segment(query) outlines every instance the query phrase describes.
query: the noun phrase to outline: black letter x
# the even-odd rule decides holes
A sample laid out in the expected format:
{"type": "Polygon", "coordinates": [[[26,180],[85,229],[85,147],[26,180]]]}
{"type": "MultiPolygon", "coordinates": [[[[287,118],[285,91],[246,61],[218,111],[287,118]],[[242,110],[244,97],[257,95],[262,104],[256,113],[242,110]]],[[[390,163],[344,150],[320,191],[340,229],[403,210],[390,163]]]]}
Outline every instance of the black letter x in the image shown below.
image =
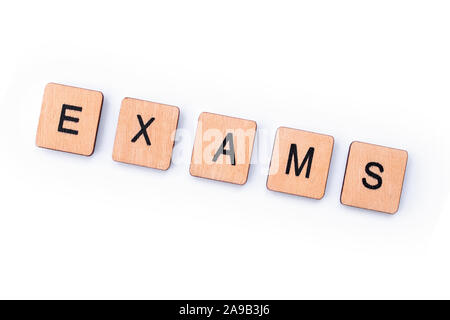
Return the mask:
{"type": "Polygon", "coordinates": [[[144,135],[144,137],[148,146],[152,145],[151,144],[151,142],[149,138],[146,130],[156,118],[153,117],[144,125],[141,115],[138,114],[137,116],[141,129],[134,137],[131,141],[131,142],[135,143],[141,135],[144,135]]]}

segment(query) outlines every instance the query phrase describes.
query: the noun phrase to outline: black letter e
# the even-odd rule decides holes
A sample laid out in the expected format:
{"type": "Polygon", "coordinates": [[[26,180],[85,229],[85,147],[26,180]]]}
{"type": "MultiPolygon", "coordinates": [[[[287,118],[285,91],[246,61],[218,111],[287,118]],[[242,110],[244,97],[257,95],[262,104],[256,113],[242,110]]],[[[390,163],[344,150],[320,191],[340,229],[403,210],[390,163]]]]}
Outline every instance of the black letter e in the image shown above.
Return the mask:
{"type": "Polygon", "coordinates": [[[80,107],[63,104],[58,127],[58,131],[61,132],[75,135],[79,135],[77,130],[67,129],[63,127],[64,121],[69,121],[77,123],[79,122],[79,118],[69,117],[71,116],[66,116],[66,110],[71,110],[81,112],[82,108],[80,107]]]}

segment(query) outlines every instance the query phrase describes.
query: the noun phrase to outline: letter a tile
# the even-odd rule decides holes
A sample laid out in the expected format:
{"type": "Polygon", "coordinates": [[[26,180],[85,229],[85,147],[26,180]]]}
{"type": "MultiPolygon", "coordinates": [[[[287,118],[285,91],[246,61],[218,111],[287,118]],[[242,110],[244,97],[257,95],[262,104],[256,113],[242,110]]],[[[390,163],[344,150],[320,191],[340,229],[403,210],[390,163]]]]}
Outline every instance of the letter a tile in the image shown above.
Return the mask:
{"type": "Polygon", "coordinates": [[[190,170],[191,175],[199,177],[242,185],[246,183],[248,176],[253,146],[256,132],[256,122],[242,119],[209,113],[202,113],[199,118],[192,156],[190,170]]]}
{"type": "Polygon", "coordinates": [[[103,95],[101,92],[62,85],[58,84],[50,83],[45,88],[40,118],[37,132],[36,141],[37,146],[45,148],[89,156],[94,152],[98,126],[103,102],[103,95]]]}
{"type": "Polygon", "coordinates": [[[324,195],[325,191],[333,148],[334,140],[332,136],[315,133],[289,128],[281,127],[277,131],[267,182],[267,188],[270,190],[317,199],[321,199],[324,195]]]}
{"type": "Polygon", "coordinates": [[[148,167],[162,170],[166,170],[170,167],[174,142],[179,116],[179,111],[178,107],[141,100],[130,98],[125,98],[122,102],[118,123],[113,153],[113,159],[116,161],[148,167]]]}
{"type": "Polygon", "coordinates": [[[350,146],[346,169],[341,196],[341,203],[345,205],[351,206],[393,214],[398,211],[408,156],[407,151],[375,145],[359,142],[353,142],[350,146]]]}

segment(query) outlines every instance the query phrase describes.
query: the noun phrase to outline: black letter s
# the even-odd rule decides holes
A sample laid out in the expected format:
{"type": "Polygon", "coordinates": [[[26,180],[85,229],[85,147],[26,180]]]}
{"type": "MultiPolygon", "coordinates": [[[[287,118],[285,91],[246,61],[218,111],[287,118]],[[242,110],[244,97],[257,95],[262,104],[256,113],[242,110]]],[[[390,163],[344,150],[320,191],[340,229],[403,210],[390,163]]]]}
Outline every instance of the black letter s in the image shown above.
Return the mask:
{"type": "Polygon", "coordinates": [[[377,174],[371,171],[370,172],[371,167],[377,167],[382,174],[384,171],[384,169],[382,165],[378,163],[374,162],[371,162],[367,164],[365,168],[365,172],[371,177],[377,180],[377,184],[376,185],[372,185],[368,184],[366,178],[362,179],[363,184],[366,188],[374,190],[379,189],[382,185],[382,177],[377,174]]]}

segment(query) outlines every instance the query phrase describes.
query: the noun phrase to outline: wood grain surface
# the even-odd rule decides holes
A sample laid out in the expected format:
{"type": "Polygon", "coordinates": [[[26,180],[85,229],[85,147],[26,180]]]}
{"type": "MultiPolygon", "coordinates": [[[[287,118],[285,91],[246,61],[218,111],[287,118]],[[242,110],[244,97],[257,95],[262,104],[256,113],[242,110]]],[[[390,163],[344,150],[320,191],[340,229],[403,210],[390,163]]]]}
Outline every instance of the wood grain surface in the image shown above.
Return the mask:
{"type": "Polygon", "coordinates": [[[248,175],[257,125],[255,121],[247,120],[221,115],[203,112],[199,117],[191,161],[190,172],[193,176],[205,178],[242,185],[246,183],[248,175]],[[223,147],[223,144],[227,137],[231,140],[234,147],[234,166],[232,155],[228,155],[220,154],[214,162],[214,159],[220,149],[229,150],[232,148],[230,141],[223,147]]]}
{"type": "Polygon", "coordinates": [[[341,198],[341,204],[393,214],[398,211],[408,156],[407,151],[359,142],[353,142],[349,149],[346,171],[343,183],[341,198]]]}
{"type": "Polygon", "coordinates": [[[36,138],[36,144],[40,147],[83,155],[90,156],[94,151],[99,121],[102,107],[103,95],[101,92],[58,84],[50,83],[45,88],[42,106],[36,138]]]}
{"type": "Polygon", "coordinates": [[[130,98],[125,98],[122,102],[115,139],[113,154],[113,159],[116,161],[148,167],[162,170],[166,170],[170,167],[175,136],[180,112],[178,107],[146,101],[130,98]]]}

